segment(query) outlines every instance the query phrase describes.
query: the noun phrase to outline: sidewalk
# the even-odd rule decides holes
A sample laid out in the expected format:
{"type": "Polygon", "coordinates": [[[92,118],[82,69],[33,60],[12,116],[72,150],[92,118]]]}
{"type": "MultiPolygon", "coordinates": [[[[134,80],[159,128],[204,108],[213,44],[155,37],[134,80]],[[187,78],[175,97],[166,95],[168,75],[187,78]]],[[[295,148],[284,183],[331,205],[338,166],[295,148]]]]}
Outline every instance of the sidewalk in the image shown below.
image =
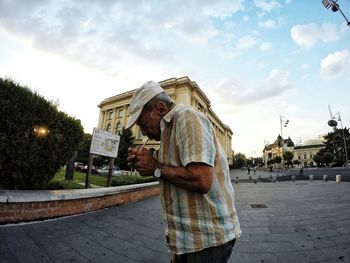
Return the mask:
{"type": "MultiPolygon", "coordinates": [[[[261,263],[272,262],[295,262],[299,263],[318,262],[350,262],[350,184],[318,181],[288,181],[275,183],[244,183],[234,184],[236,194],[237,208],[243,232],[242,236],[236,243],[230,263],[255,262],[261,263]],[[267,208],[252,208],[253,204],[267,208]]],[[[159,197],[153,197],[145,200],[100,211],[71,217],[29,224],[0,226],[0,262],[114,262],[140,262],[144,263],[169,262],[170,256],[163,240],[163,225],[159,197]]]]}

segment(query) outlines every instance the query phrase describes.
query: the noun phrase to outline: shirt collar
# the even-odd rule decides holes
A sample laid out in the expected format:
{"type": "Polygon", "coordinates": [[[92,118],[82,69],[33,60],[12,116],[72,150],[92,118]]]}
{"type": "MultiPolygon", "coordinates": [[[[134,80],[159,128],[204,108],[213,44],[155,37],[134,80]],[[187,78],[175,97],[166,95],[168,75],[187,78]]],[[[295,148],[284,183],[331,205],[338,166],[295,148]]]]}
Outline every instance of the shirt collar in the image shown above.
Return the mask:
{"type": "Polygon", "coordinates": [[[170,123],[172,119],[176,113],[182,105],[181,104],[179,105],[174,105],[176,106],[172,108],[163,118],[164,121],[168,123],[170,123]]]}

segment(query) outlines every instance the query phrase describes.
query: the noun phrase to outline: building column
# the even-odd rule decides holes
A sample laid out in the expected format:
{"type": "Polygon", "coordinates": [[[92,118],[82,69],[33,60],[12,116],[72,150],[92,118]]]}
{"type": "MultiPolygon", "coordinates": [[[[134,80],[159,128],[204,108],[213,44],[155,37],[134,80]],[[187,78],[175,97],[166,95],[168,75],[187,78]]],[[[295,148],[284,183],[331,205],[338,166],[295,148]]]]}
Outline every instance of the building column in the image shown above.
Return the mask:
{"type": "Polygon", "coordinates": [[[99,112],[99,116],[97,126],[98,129],[103,129],[104,120],[105,120],[106,111],[104,110],[100,110],[99,112]]]}

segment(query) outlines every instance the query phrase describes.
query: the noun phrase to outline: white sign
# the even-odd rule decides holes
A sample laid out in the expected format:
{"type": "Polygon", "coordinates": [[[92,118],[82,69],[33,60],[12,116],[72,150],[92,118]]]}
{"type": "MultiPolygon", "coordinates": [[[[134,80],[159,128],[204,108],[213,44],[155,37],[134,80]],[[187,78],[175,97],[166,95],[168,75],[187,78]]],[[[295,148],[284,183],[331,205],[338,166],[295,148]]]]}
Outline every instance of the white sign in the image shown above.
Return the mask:
{"type": "Polygon", "coordinates": [[[120,136],[112,133],[94,128],[92,141],[90,149],[90,153],[93,154],[106,156],[116,158],[118,154],[118,150],[119,146],[120,136]]]}

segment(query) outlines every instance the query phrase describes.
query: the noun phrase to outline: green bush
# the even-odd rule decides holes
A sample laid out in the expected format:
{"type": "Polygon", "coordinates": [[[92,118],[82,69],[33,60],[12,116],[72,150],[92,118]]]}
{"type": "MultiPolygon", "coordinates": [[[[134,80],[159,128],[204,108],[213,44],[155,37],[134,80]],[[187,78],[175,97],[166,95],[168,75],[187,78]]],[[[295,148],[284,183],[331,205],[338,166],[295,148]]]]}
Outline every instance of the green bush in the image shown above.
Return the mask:
{"type": "Polygon", "coordinates": [[[62,112],[58,111],[56,106],[31,90],[16,83],[10,80],[0,78],[0,176],[0,188],[13,189],[45,189],[48,183],[58,170],[73,155],[83,136],[83,129],[80,121],[62,112]]]}

